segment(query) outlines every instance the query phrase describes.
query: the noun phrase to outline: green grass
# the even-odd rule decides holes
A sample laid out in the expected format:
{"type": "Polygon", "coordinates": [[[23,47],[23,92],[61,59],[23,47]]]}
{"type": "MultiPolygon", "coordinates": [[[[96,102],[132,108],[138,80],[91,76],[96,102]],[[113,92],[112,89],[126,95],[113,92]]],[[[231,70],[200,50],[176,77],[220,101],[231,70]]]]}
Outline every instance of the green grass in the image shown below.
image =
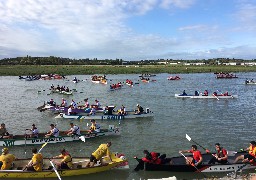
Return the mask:
{"type": "Polygon", "coordinates": [[[173,65],[153,65],[133,66],[135,65],[129,66],[101,66],[71,65],[44,65],[40,66],[36,65],[14,65],[10,66],[0,66],[0,76],[17,76],[45,74],[50,74],[73,75],[81,75],[104,74],[133,74],[152,73],[150,74],[165,73],[175,74],[182,73],[195,73],[218,72],[256,72],[256,66],[195,66],[173,65]]]}

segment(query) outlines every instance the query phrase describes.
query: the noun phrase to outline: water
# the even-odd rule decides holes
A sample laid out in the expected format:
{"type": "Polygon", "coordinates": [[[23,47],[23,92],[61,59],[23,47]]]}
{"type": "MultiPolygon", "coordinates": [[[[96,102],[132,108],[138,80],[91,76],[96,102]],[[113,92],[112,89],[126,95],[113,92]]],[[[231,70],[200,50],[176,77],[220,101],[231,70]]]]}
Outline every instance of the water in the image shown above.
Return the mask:
{"type": "MultiPolygon", "coordinates": [[[[109,85],[94,84],[90,82],[90,76],[82,75],[70,76],[66,77],[71,80],[75,77],[83,81],[76,84],[66,80],[49,80],[29,81],[19,80],[18,77],[6,76],[0,77],[1,86],[0,91],[0,102],[2,106],[0,116],[0,122],[4,122],[11,133],[16,134],[24,134],[26,128],[30,128],[34,122],[42,133],[49,130],[49,125],[54,122],[60,130],[65,130],[69,129],[70,120],[56,120],[53,115],[47,112],[39,112],[36,108],[40,106],[51,98],[60,103],[62,97],[66,98],[70,104],[72,99],[81,104],[87,96],[91,105],[96,98],[104,105],[114,105],[119,108],[122,104],[128,109],[134,109],[137,103],[141,105],[145,108],[148,108],[155,113],[153,118],[148,118],[131,120],[115,121],[99,121],[102,127],[106,127],[111,124],[121,127],[122,133],[120,137],[109,137],[94,139],[85,142],[71,143],[49,144],[44,148],[42,152],[45,157],[50,157],[58,155],[61,148],[66,148],[74,156],[89,156],[100,144],[108,141],[112,141],[111,150],[115,152],[123,152],[129,160],[130,170],[116,170],[83,176],[79,176],[65,179],[125,179],[129,180],[133,179],[137,180],[142,179],[170,177],[174,175],[182,179],[184,178],[189,179],[203,177],[198,173],[147,172],[142,171],[138,172],[134,172],[133,170],[137,164],[133,158],[135,155],[139,157],[143,155],[142,152],[145,149],[167,154],[167,156],[178,156],[178,150],[190,149],[191,143],[185,137],[186,133],[194,140],[203,146],[214,151],[214,145],[217,141],[227,149],[232,150],[236,150],[247,147],[249,142],[254,139],[256,126],[255,122],[255,91],[256,85],[244,85],[245,78],[254,78],[256,73],[237,73],[238,79],[216,79],[214,74],[210,73],[196,74],[180,74],[181,80],[177,81],[168,81],[166,78],[171,75],[162,73],[153,78],[157,82],[143,83],[139,81],[139,74],[123,75],[107,75],[111,83],[124,82],[127,78],[139,83],[130,88],[126,86],[122,89],[114,91],[109,91],[109,85]],[[174,93],[180,93],[185,89],[187,93],[192,93],[196,90],[203,92],[206,88],[211,93],[217,90],[221,92],[227,91],[233,94],[239,95],[239,99],[182,99],[174,98],[174,93]],[[71,89],[79,90],[71,96],[67,96],[58,94],[49,94],[50,84],[67,86],[71,89]]],[[[31,157],[31,146],[24,147],[10,147],[10,152],[20,158],[31,157]]],[[[82,121],[74,120],[84,130],[88,121],[82,121]]]]}

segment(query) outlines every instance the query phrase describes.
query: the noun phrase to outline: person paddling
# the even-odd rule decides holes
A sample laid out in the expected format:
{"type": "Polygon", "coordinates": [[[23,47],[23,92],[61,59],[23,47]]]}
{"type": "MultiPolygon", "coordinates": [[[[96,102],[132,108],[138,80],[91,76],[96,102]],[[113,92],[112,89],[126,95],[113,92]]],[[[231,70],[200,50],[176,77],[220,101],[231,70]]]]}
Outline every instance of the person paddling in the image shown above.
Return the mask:
{"type": "Polygon", "coordinates": [[[193,157],[187,157],[186,159],[186,163],[189,164],[197,166],[201,164],[203,160],[203,158],[201,153],[198,149],[197,151],[197,147],[196,145],[192,145],[191,148],[191,150],[182,150],[178,152],[181,153],[192,153],[193,155],[193,157]]]}
{"type": "Polygon", "coordinates": [[[32,159],[26,167],[25,169],[27,169],[27,171],[42,171],[43,163],[43,157],[41,153],[38,153],[37,148],[33,148],[32,151],[33,154],[32,159]]]}
{"type": "Polygon", "coordinates": [[[2,151],[2,155],[0,157],[0,166],[1,170],[10,170],[12,167],[13,161],[18,159],[12,154],[9,154],[9,152],[8,148],[3,148],[2,151]]]}
{"type": "Polygon", "coordinates": [[[241,155],[239,156],[235,159],[234,163],[236,163],[241,160],[243,163],[251,162],[255,161],[256,153],[256,143],[255,141],[251,141],[250,144],[250,146],[246,149],[248,152],[248,154],[241,155]]]}
{"type": "Polygon", "coordinates": [[[106,144],[101,144],[96,151],[93,152],[90,157],[90,161],[88,162],[87,163],[85,167],[93,167],[97,161],[100,161],[101,165],[103,165],[103,162],[102,157],[104,156],[108,156],[111,162],[112,162],[111,154],[109,148],[112,144],[111,142],[107,142],[106,144]]]}
{"type": "Polygon", "coordinates": [[[209,164],[215,164],[215,162],[222,164],[226,164],[228,161],[227,162],[228,157],[227,150],[222,147],[221,147],[219,143],[216,143],[215,145],[216,153],[208,163],[209,164]]]}
{"type": "Polygon", "coordinates": [[[59,152],[61,152],[61,154],[57,156],[53,157],[52,158],[52,159],[61,158],[62,160],[60,162],[54,161],[57,165],[57,168],[60,169],[72,169],[72,158],[69,152],[64,149],[63,149],[59,152]]]}

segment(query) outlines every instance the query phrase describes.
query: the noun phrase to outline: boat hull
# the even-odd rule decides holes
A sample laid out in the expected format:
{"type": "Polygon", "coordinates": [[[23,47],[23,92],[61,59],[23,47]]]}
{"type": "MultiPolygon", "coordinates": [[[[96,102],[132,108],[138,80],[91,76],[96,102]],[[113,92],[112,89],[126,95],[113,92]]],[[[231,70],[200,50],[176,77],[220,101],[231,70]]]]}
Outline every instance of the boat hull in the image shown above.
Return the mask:
{"type": "Polygon", "coordinates": [[[97,114],[93,116],[83,115],[67,115],[63,113],[61,113],[57,116],[55,118],[73,119],[77,119],[82,120],[80,119],[89,120],[93,119],[98,120],[115,120],[130,119],[141,118],[152,117],[153,115],[153,113],[151,112],[140,114],[134,114],[134,111],[133,113],[129,113],[126,115],[115,115],[117,114],[109,115],[99,115],[99,113],[95,113],[97,114]]]}
{"type": "Polygon", "coordinates": [[[234,95],[224,96],[221,95],[213,96],[212,95],[208,96],[198,95],[200,96],[189,95],[175,94],[175,97],[178,98],[185,98],[200,99],[231,99],[238,98],[238,95],[234,95]]]}
{"type": "MultiPolygon", "coordinates": [[[[112,136],[117,136],[121,134],[121,129],[112,125],[109,125],[109,129],[101,130],[101,132],[95,133],[93,133],[81,132],[81,135],[77,136],[70,136],[64,135],[56,137],[52,137],[48,138],[43,137],[44,134],[40,134],[42,135],[38,137],[40,138],[26,138],[26,140],[24,135],[17,135],[12,139],[0,139],[0,147],[2,146],[6,147],[24,145],[37,145],[46,143],[56,144],[54,143],[73,142],[77,142],[81,141],[79,137],[84,136],[85,140],[97,137],[112,136]]],[[[64,132],[61,132],[61,134],[64,134],[64,132]]]]}
{"type": "MultiPolygon", "coordinates": [[[[106,157],[103,161],[108,162],[110,163],[105,165],[101,165],[97,163],[94,167],[86,168],[85,169],[85,165],[89,160],[89,158],[80,158],[72,157],[73,163],[73,168],[69,170],[58,170],[59,175],[62,177],[75,176],[79,175],[83,175],[101,172],[109,170],[112,168],[119,168],[117,167],[124,164],[128,164],[127,160],[123,157],[121,156],[120,158],[112,154],[111,158],[112,158],[113,163],[108,161],[106,157]]],[[[40,172],[24,171],[19,169],[21,169],[31,160],[29,159],[25,159],[27,160],[22,160],[14,161],[14,170],[1,170],[0,173],[0,178],[22,178],[22,179],[26,178],[30,179],[31,178],[57,178],[57,176],[54,170],[50,170],[44,169],[44,170],[40,172]]],[[[51,165],[49,159],[44,159],[44,168],[50,168],[51,165]]]]}
{"type": "MultiPolygon", "coordinates": [[[[256,166],[251,164],[245,164],[239,163],[235,164],[231,163],[234,162],[235,158],[240,155],[243,155],[247,152],[239,152],[233,155],[229,155],[228,163],[226,164],[208,164],[208,163],[212,157],[212,155],[210,154],[203,154],[203,160],[202,165],[197,166],[197,169],[193,166],[185,164],[185,158],[182,156],[170,158],[166,158],[165,160],[166,164],[160,164],[145,163],[141,161],[140,162],[135,169],[137,170],[154,171],[161,171],[182,172],[193,172],[214,173],[220,173],[225,172],[225,173],[237,171],[242,169],[243,170],[251,170],[255,169],[256,166]]],[[[189,156],[187,157],[191,157],[193,156],[189,156]]]]}

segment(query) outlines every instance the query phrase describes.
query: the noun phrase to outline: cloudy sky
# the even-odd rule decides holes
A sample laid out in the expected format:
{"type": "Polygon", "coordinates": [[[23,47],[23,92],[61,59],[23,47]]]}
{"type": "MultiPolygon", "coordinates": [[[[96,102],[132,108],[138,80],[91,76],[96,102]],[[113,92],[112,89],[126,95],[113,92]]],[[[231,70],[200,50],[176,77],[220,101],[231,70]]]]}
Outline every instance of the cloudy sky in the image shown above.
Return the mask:
{"type": "Polygon", "coordinates": [[[0,0],[0,58],[23,56],[56,56],[74,58],[85,58],[112,59],[121,58],[125,60],[157,59],[161,58],[168,59],[204,59],[220,57],[235,58],[252,59],[256,58],[256,0],[0,0]]]}

